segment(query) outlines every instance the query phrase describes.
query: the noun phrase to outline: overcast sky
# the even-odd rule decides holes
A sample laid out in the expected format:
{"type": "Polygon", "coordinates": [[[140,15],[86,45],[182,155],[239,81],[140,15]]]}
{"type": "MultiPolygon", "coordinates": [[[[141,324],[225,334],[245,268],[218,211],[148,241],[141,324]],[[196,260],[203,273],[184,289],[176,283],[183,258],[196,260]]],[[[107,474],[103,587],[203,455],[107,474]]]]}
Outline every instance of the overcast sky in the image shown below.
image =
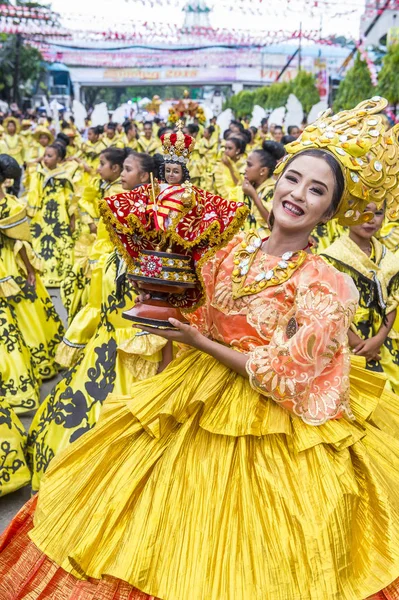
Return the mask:
{"type": "MultiPolygon", "coordinates": [[[[358,38],[360,18],[364,10],[364,0],[208,0],[208,5],[213,7],[210,19],[212,27],[236,29],[269,30],[273,31],[282,29],[291,31],[298,30],[301,22],[304,30],[321,30],[323,35],[337,34],[358,38]]],[[[182,24],[184,17],[181,7],[185,4],[185,0],[159,0],[164,5],[151,7],[150,0],[145,0],[145,7],[142,0],[69,0],[52,0],[52,9],[62,15],[64,25],[68,27],[101,31],[118,29],[128,31],[131,22],[135,20],[156,22],[161,25],[168,23],[182,24]]]]}

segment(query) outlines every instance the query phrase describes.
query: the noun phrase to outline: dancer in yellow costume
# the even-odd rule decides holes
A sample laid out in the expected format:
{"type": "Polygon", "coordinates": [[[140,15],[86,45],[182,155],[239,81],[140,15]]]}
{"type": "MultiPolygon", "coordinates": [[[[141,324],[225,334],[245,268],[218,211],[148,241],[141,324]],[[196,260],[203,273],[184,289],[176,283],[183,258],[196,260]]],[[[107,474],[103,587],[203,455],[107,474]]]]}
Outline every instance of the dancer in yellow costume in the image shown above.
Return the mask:
{"type": "Polygon", "coordinates": [[[161,151],[162,144],[159,138],[153,134],[153,124],[147,121],[143,125],[143,134],[138,138],[137,143],[137,150],[140,152],[144,152],[152,156],[157,153],[161,151]]]}
{"type": "Polygon", "coordinates": [[[248,206],[249,211],[245,225],[245,230],[262,228],[263,232],[267,233],[269,216],[271,211],[274,188],[276,181],[272,176],[278,162],[284,156],[285,152],[284,146],[276,142],[270,141],[264,141],[262,149],[255,150],[248,156],[244,180],[241,186],[237,186],[230,196],[230,200],[239,201],[243,201],[248,206]]]}
{"type": "MultiPolygon", "coordinates": [[[[64,328],[47,291],[44,286],[39,275],[42,267],[42,262],[32,249],[30,243],[31,239],[28,221],[26,214],[26,206],[22,204],[14,197],[3,193],[0,188],[0,255],[8,276],[17,286],[15,293],[9,295],[9,301],[13,308],[17,322],[23,334],[25,342],[30,351],[34,367],[35,374],[38,379],[49,379],[59,370],[55,362],[55,356],[58,345],[62,339],[64,328]]],[[[19,175],[20,169],[16,161],[7,155],[0,155],[0,183],[6,179],[13,178],[19,175]]]]}
{"type": "Polygon", "coordinates": [[[380,229],[384,219],[384,206],[372,203],[366,208],[374,215],[370,221],[350,228],[349,235],[343,235],[321,254],[339,270],[351,276],[355,283],[360,295],[359,305],[349,333],[349,343],[356,355],[366,357],[368,370],[385,373],[393,390],[399,394],[399,332],[393,328],[399,302],[399,259],[374,237],[380,229]]]}
{"type": "MultiPolygon", "coordinates": [[[[126,278],[125,265],[111,243],[101,219],[98,238],[90,258],[95,262],[92,274],[88,302],[72,322],[60,347],[59,361],[69,368],[64,377],[54,388],[41,405],[30,428],[28,445],[33,473],[32,486],[35,491],[39,488],[40,481],[52,458],[83,434],[94,426],[98,419],[102,404],[109,393],[126,394],[134,381],[144,379],[156,373],[162,356],[162,348],[166,343],[164,339],[153,335],[146,335],[133,329],[129,320],[123,318],[122,313],[134,304],[134,290],[126,278]]],[[[131,152],[125,160],[122,176],[123,188],[129,190],[148,182],[150,173],[154,170],[153,159],[147,155],[131,152]]],[[[124,152],[118,149],[107,149],[106,153],[124,152]]]]}
{"type": "Polygon", "coordinates": [[[217,194],[224,198],[229,199],[235,187],[242,184],[246,165],[246,158],[245,154],[246,144],[244,140],[237,136],[231,135],[226,141],[225,150],[220,159],[215,166],[214,171],[214,189],[217,194]]]}
{"type": "Polygon", "coordinates": [[[105,130],[105,134],[103,137],[103,141],[107,147],[111,147],[124,148],[124,141],[120,136],[117,130],[117,123],[110,122],[106,124],[105,130]]]}
{"type": "MultiPolygon", "coordinates": [[[[40,380],[52,377],[58,370],[55,360],[55,353],[65,330],[38,273],[41,269],[42,262],[31,248],[29,226],[26,214],[26,206],[20,203],[15,197],[5,194],[0,187],[0,255],[6,278],[2,280],[12,285],[6,294],[8,304],[30,354],[29,358],[23,350],[22,364],[26,364],[27,375],[23,376],[24,368],[18,358],[18,353],[9,359],[14,361],[14,375],[20,372],[22,379],[18,376],[13,379],[21,385],[9,385],[7,396],[9,402],[19,412],[37,408],[38,392],[40,380]],[[34,374],[33,380],[30,378],[32,369],[34,374]]],[[[7,155],[0,155],[0,186],[7,179],[16,179],[20,173],[20,168],[14,159],[7,155]]]]}
{"type": "Polygon", "coordinates": [[[137,128],[134,122],[128,121],[123,125],[124,131],[124,135],[122,138],[124,146],[136,151],[138,150],[138,139],[139,137],[137,128]]]}
{"type": "Polygon", "coordinates": [[[82,189],[91,183],[91,179],[96,176],[101,151],[105,149],[107,146],[102,136],[105,130],[100,125],[95,127],[90,127],[88,131],[88,141],[83,144],[81,150],[81,156],[79,159],[83,172],[80,184],[82,189]]]}
{"type": "MultiPolygon", "coordinates": [[[[20,134],[19,136],[20,126],[19,120],[14,117],[8,117],[3,121],[4,132],[0,140],[0,153],[8,154],[16,160],[20,167],[23,166],[25,159],[25,148],[23,139],[20,134]]],[[[14,180],[11,187],[9,188],[9,192],[16,196],[19,196],[21,180],[21,174],[18,179],[14,180]]]]}
{"type": "Polygon", "coordinates": [[[55,143],[47,147],[43,159],[44,167],[39,167],[32,177],[28,197],[28,214],[32,217],[31,224],[32,241],[34,250],[43,260],[43,281],[47,287],[59,287],[73,264],[73,248],[74,244],[72,236],[76,224],[77,206],[75,198],[73,184],[61,163],[65,158],[66,151],[64,145],[55,143]]]}
{"type": "Polygon", "coordinates": [[[69,323],[73,320],[79,310],[87,303],[92,270],[96,265],[101,256],[105,257],[112,250],[108,234],[99,213],[99,203],[105,197],[123,192],[120,176],[123,168],[123,164],[127,154],[124,149],[110,147],[101,151],[97,178],[92,180],[92,184],[87,186],[78,202],[81,220],[90,227],[90,232],[97,237],[89,250],[79,258],[75,249],[75,262],[63,282],[61,288],[61,297],[68,314],[69,323]]]}
{"type": "Polygon", "coordinates": [[[236,238],[202,271],[207,292],[207,303],[190,317],[191,326],[172,321],[178,331],[163,331],[164,338],[192,346],[156,377],[133,385],[128,396],[111,396],[105,403],[98,425],[55,459],[42,483],[40,495],[25,506],[4,535],[0,559],[0,578],[4,600],[55,598],[150,600],[155,597],[165,600],[265,600],[356,600],[397,597],[399,569],[399,442],[371,423],[378,396],[366,398],[358,385],[350,390],[347,331],[356,309],[358,294],[351,279],[306,250],[310,232],[321,218],[339,214],[346,224],[365,218],[363,208],[385,186],[374,167],[374,150],[383,148],[383,155],[399,152],[397,130],[385,133],[379,113],[387,104],[378,97],[332,119],[325,112],[296,147],[289,147],[290,159],[284,163],[274,192],[274,227],[267,241],[254,234],[236,238]],[[356,136],[351,134],[355,122],[364,142],[363,167],[353,160],[359,153],[356,136]],[[345,149],[339,139],[342,130],[350,139],[345,149]],[[332,127],[332,138],[324,136],[325,126],[332,127]],[[357,173],[362,184],[354,183],[350,174],[357,173]]]}
{"type": "Polygon", "coordinates": [[[24,162],[24,152],[25,154],[23,139],[20,134],[20,124],[17,118],[12,117],[8,117],[3,121],[4,133],[0,141],[0,151],[5,154],[8,154],[16,160],[21,167],[24,162]]]}

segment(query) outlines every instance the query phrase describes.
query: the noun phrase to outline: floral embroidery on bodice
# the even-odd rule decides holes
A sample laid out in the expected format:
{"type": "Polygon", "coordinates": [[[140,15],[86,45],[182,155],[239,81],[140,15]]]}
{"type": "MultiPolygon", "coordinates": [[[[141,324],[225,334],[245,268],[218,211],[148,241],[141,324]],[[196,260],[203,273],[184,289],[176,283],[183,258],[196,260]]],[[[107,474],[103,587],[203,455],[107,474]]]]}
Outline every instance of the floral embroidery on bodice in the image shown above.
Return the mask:
{"type": "MultiPolygon", "coordinates": [[[[204,268],[203,275],[207,291],[208,303],[189,317],[192,324],[206,335],[249,355],[247,367],[252,386],[261,393],[270,397],[311,424],[320,424],[331,418],[350,413],[348,402],[349,388],[349,360],[347,342],[347,333],[356,309],[358,294],[351,279],[325,263],[320,257],[310,254],[289,280],[279,285],[268,287],[258,293],[233,300],[232,292],[232,275],[235,251],[242,238],[238,236],[204,268]]],[[[274,267],[280,258],[264,254],[260,248],[247,277],[247,284],[251,284],[260,272],[274,267]]]]}

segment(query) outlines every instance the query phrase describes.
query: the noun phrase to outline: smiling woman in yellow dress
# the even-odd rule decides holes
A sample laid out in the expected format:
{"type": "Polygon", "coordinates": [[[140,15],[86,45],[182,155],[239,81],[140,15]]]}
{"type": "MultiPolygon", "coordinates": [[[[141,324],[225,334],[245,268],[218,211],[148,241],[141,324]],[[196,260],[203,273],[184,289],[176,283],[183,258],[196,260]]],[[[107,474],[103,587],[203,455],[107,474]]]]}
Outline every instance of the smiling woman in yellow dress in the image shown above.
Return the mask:
{"type": "Polygon", "coordinates": [[[351,279],[309,251],[308,238],[317,221],[337,215],[348,225],[352,218],[365,219],[364,208],[395,176],[399,147],[396,130],[386,133],[380,112],[388,104],[377,97],[331,119],[327,110],[297,144],[288,148],[291,157],[281,167],[273,202],[273,228],[267,240],[254,233],[238,235],[202,270],[207,297],[203,306],[188,316],[190,325],[171,320],[176,329],[159,331],[166,339],[186,345],[182,352],[160,375],[132,385],[128,395],[108,397],[97,425],[53,461],[37,496],[25,506],[4,534],[0,554],[0,582],[3,600],[92,599],[161,600],[356,600],[397,597],[399,568],[399,441],[375,426],[371,419],[379,398],[368,391],[368,379],[350,387],[347,332],[357,307],[358,293],[351,279]],[[380,179],[375,165],[389,155],[387,179],[380,179]],[[362,130],[363,165],[354,162],[360,151],[353,130],[362,130]],[[342,129],[349,142],[343,149],[340,139],[342,129]],[[333,136],[325,137],[325,128],[332,127],[333,136]],[[353,172],[359,177],[360,186],[352,180],[353,172]]]}

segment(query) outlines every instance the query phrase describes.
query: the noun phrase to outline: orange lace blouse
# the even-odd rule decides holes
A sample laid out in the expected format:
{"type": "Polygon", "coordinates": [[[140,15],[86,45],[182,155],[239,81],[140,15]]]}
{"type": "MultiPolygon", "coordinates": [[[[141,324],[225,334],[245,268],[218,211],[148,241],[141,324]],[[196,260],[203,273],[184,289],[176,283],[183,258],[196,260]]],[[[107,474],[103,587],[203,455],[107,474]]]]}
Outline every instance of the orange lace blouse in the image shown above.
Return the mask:
{"type": "MultiPolygon", "coordinates": [[[[312,425],[320,425],[331,419],[339,418],[345,413],[351,417],[349,402],[349,357],[347,333],[357,307],[358,293],[351,278],[327,264],[316,255],[309,254],[304,262],[284,284],[268,287],[255,294],[233,299],[232,273],[235,268],[235,253],[240,247],[244,235],[236,237],[203,268],[208,303],[189,316],[190,322],[206,336],[248,354],[247,372],[252,387],[312,425]]],[[[248,274],[246,284],[254,282],[257,275],[274,267],[281,258],[267,255],[259,248],[248,274]]]]}

